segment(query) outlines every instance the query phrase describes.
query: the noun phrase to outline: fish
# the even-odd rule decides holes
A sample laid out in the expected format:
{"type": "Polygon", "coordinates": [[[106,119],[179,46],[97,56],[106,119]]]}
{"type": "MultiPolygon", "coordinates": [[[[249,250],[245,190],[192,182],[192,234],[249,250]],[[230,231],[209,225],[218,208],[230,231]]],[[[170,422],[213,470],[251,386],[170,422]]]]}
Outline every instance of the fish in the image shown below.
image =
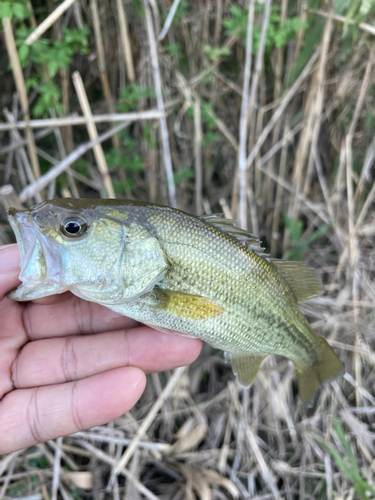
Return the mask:
{"type": "Polygon", "coordinates": [[[253,382],[264,359],[271,353],[286,357],[294,363],[302,402],[309,403],[320,385],[341,375],[343,370],[342,363],[324,338],[317,336],[296,304],[323,293],[321,283],[315,271],[302,263],[271,258],[265,253],[260,240],[248,232],[235,226],[235,222],[218,214],[195,216],[167,206],[131,200],[95,199],[66,199],[45,201],[25,210],[9,209],[7,214],[18,243],[21,260],[20,285],[8,294],[11,299],[19,301],[31,300],[68,291],[83,299],[94,302],[164,332],[176,332],[201,339],[224,351],[240,384],[248,388],[253,382]]]}

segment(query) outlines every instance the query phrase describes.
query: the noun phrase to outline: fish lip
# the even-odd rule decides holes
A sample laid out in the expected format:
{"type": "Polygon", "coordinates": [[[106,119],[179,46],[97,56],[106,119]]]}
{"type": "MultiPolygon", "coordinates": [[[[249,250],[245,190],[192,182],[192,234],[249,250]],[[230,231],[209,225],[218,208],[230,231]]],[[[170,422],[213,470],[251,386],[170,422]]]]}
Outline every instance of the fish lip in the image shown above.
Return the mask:
{"type": "Polygon", "coordinates": [[[7,211],[7,217],[16,238],[20,253],[20,264],[21,270],[27,263],[25,262],[26,254],[26,247],[25,243],[28,241],[28,237],[23,225],[24,223],[31,230],[33,225],[28,216],[28,211],[20,211],[14,208],[9,208],[7,211]]]}
{"type": "Polygon", "coordinates": [[[53,264],[53,256],[48,258],[48,245],[42,244],[47,238],[39,231],[31,210],[19,210],[11,208],[7,210],[8,220],[15,235],[20,254],[20,266],[21,270],[19,276],[22,283],[7,295],[15,300],[30,300],[31,294],[36,294],[39,287],[44,288],[47,284],[58,286],[59,282],[59,274],[56,270],[56,266],[48,266],[48,262],[53,264]],[[28,266],[33,264],[35,257],[35,250],[37,246],[40,251],[38,256],[44,260],[44,264],[47,268],[46,273],[39,274],[38,270],[30,276],[28,266]]]}

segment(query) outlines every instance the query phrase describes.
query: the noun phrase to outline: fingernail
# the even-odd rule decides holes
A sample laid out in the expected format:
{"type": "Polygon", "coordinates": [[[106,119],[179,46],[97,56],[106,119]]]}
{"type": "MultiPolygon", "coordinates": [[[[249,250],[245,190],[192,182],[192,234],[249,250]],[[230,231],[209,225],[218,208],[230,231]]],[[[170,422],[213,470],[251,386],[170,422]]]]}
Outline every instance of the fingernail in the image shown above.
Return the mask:
{"type": "Polygon", "coordinates": [[[20,257],[18,248],[19,247],[15,244],[0,246],[0,272],[10,271],[14,271],[15,269],[19,269],[19,265],[20,257]]]}

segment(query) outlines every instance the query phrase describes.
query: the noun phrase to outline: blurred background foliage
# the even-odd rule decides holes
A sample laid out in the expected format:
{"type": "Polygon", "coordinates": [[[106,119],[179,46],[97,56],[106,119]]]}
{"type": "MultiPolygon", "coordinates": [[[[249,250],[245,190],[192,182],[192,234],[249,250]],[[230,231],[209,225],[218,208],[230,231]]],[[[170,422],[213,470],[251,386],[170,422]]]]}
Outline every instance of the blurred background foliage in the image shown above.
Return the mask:
{"type": "MultiPolygon", "coordinates": [[[[286,191],[281,188],[276,195],[278,183],[255,167],[262,155],[285,136],[285,129],[294,127],[304,120],[304,133],[298,133],[264,165],[274,174],[279,175],[278,163],[283,155],[282,178],[297,184],[298,193],[315,198],[318,178],[312,158],[315,145],[305,134],[314,135],[314,115],[319,122],[316,140],[323,174],[329,188],[343,178],[340,168],[340,150],[351,125],[365,68],[370,56],[374,34],[363,28],[371,25],[375,4],[372,0],[357,1],[337,0],[332,4],[312,0],[299,2],[284,0],[271,4],[266,29],[264,53],[259,53],[262,28],[265,15],[265,4],[256,2],[252,50],[254,57],[253,74],[257,73],[258,82],[249,111],[248,151],[254,146],[275,109],[322,42],[328,14],[334,19],[329,34],[329,47],[324,59],[323,73],[317,82],[315,71],[299,86],[288,108],[266,139],[249,173],[249,189],[253,193],[251,229],[265,239],[275,255],[285,253],[289,238],[282,240],[282,232],[291,228],[285,222],[288,216],[300,221],[304,216],[286,191]],[[319,86],[324,88],[323,102],[318,102],[319,86]],[[261,57],[260,66],[256,68],[257,53],[261,57]],[[275,208],[282,215],[273,217],[275,208]]],[[[159,44],[159,61],[162,72],[164,101],[167,108],[171,154],[180,208],[193,212],[196,174],[194,151],[195,135],[194,104],[198,99],[201,109],[201,162],[203,173],[202,198],[207,209],[222,211],[219,200],[225,199],[233,215],[236,216],[238,184],[233,186],[236,176],[238,139],[248,11],[247,2],[191,2],[181,0],[168,33],[159,44]]],[[[34,26],[54,9],[55,3],[20,0],[0,2],[0,18],[11,18],[28,94],[32,118],[48,118],[52,113],[63,116],[80,110],[69,76],[75,69],[81,72],[93,113],[139,111],[156,107],[153,76],[150,67],[144,9],[140,1],[124,2],[131,54],[125,54],[120,32],[118,6],[113,2],[100,2],[99,9],[101,40],[93,28],[93,5],[83,1],[30,46],[23,43],[34,26]],[[98,64],[97,44],[101,42],[105,57],[105,69],[98,64]],[[128,77],[126,64],[129,56],[136,73],[128,77]],[[110,87],[103,94],[103,71],[110,87]]],[[[105,155],[117,196],[168,203],[159,132],[156,122],[135,122],[111,142],[104,143],[105,155]]],[[[360,176],[375,130],[373,89],[370,82],[352,141],[352,166],[354,175],[360,176]]],[[[14,85],[4,51],[2,52],[1,107],[10,106],[14,85]]],[[[69,152],[86,138],[85,127],[62,128],[65,150],[69,152]]],[[[152,7],[156,31],[160,29],[170,9],[168,2],[162,1],[152,7]]],[[[74,166],[80,174],[95,179],[93,161],[89,153],[74,166]]],[[[52,157],[60,159],[55,138],[51,135],[41,141],[41,145],[52,157]]],[[[69,188],[67,177],[63,175],[57,179],[57,195],[62,196],[61,188],[69,188]]],[[[78,187],[80,196],[98,196],[87,185],[78,187]]],[[[14,169],[12,182],[18,193],[22,188],[18,172],[14,169]]],[[[41,163],[42,173],[47,172],[51,165],[45,158],[41,163]]],[[[8,167],[6,182],[11,178],[8,167]]]]}

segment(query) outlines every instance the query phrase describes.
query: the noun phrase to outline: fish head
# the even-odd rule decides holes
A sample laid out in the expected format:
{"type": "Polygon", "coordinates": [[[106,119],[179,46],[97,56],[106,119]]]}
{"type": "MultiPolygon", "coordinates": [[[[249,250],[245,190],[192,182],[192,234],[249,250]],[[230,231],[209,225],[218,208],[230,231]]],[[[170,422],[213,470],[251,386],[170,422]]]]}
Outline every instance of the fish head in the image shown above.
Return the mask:
{"type": "Polygon", "coordinates": [[[133,300],[150,291],[166,272],[167,262],[161,247],[156,237],[125,210],[119,211],[115,207],[85,204],[80,200],[55,200],[41,203],[27,210],[8,209],[8,218],[16,236],[20,251],[21,262],[20,285],[7,296],[15,300],[30,300],[64,292],[68,290],[85,299],[104,304],[116,304],[133,300]]]}

